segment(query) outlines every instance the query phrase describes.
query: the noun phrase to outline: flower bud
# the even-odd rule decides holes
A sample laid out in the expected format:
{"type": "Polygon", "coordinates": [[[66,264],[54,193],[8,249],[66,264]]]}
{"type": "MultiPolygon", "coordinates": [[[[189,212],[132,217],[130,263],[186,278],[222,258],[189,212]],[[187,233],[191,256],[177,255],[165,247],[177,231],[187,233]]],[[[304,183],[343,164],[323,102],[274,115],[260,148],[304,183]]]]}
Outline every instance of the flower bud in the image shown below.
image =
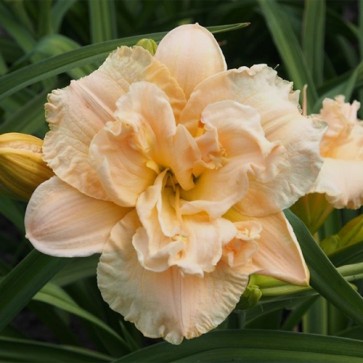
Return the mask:
{"type": "Polygon", "coordinates": [[[48,168],[42,158],[42,147],[43,141],[35,136],[18,133],[7,133],[0,135],[0,193],[6,194],[17,199],[28,200],[36,187],[44,181],[50,178],[53,174],[52,170],[48,168]]]}
{"type": "Polygon", "coordinates": [[[250,282],[240,299],[238,306],[239,309],[247,309],[253,307],[258,303],[262,296],[262,294],[260,287],[250,282]]]}
{"type": "Polygon", "coordinates": [[[153,55],[155,55],[157,48],[157,44],[153,39],[143,38],[144,39],[140,39],[136,44],[138,46],[140,46],[147,50],[153,55]]]}

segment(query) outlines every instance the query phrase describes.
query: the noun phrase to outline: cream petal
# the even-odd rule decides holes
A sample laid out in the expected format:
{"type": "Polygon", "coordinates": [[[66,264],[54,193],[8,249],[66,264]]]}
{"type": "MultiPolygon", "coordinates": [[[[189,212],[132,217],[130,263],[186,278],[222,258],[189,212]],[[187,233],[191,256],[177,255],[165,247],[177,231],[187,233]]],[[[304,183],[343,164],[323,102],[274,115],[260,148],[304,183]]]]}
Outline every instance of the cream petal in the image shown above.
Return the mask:
{"type": "Polygon", "coordinates": [[[334,206],[334,208],[346,208],[357,209],[363,205],[363,160],[344,160],[325,158],[323,166],[314,186],[312,187],[311,192],[314,192],[326,194],[328,202],[334,206]]]}
{"type": "Polygon", "coordinates": [[[231,208],[235,204],[242,199],[248,188],[248,184],[247,171],[240,164],[238,160],[234,160],[217,170],[205,170],[198,179],[194,188],[189,191],[182,193],[183,200],[180,206],[180,212],[185,215],[189,215],[204,212],[208,213],[211,218],[219,218],[231,208]]]}
{"type": "Polygon", "coordinates": [[[215,170],[207,170],[203,172],[195,183],[196,185],[193,189],[183,195],[188,202],[184,203],[181,209],[182,213],[194,213],[200,210],[205,210],[214,218],[222,215],[235,204],[244,199],[249,187],[249,181],[256,182],[260,184],[275,180],[280,169],[286,165],[286,154],[284,148],[267,140],[261,125],[259,115],[255,109],[235,102],[227,100],[208,105],[203,111],[201,119],[204,124],[205,133],[197,139],[205,163],[211,167],[215,166],[215,170]]]}
{"type": "Polygon", "coordinates": [[[170,71],[181,86],[187,99],[197,84],[210,76],[227,69],[223,54],[217,42],[212,34],[206,29],[196,24],[189,24],[180,26],[172,30],[163,38],[158,47],[155,56],[159,60],[168,67],[170,71]]]}
{"type": "Polygon", "coordinates": [[[101,199],[108,199],[107,193],[103,189],[89,161],[88,150],[91,141],[97,132],[104,126],[106,122],[114,120],[113,112],[115,111],[117,99],[128,91],[130,84],[142,80],[155,84],[166,93],[177,118],[186,101],[183,92],[166,67],[151,56],[149,52],[139,47],[132,48],[122,47],[110,54],[102,66],[90,75],[79,80],[71,82],[70,86],[53,91],[49,96],[46,106],[46,117],[51,130],[46,135],[43,148],[45,160],[59,177],[85,194],[101,199]]]}
{"type": "Polygon", "coordinates": [[[27,207],[25,218],[26,237],[30,240],[34,247],[45,254],[68,257],[85,256],[101,252],[104,244],[107,240],[112,228],[126,213],[127,209],[119,207],[111,203],[94,199],[84,195],[63,182],[57,177],[53,177],[36,188],[27,207]]]}
{"type": "Polygon", "coordinates": [[[337,96],[334,100],[327,98],[323,100],[323,106],[318,117],[328,124],[328,128],[324,136],[324,139],[332,140],[333,141],[341,137],[346,138],[349,134],[352,128],[357,122],[357,113],[360,106],[360,102],[354,101],[352,104],[344,102],[345,99],[344,96],[337,96]]]}
{"type": "MultiPolygon", "coordinates": [[[[260,233],[260,237],[257,241],[258,249],[252,256],[253,270],[245,271],[250,273],[255,272],[260,274],[267,275],[295,284],[307,285],[309,281],[309,272],[305,262],[298,242],[291,226],[282,212],[266,217],[253,219],[251,220],[260,224],[262,228],[260,233]]],[[[251,221],[249,217],[246,219],[251,221]]]]}
{"type": "Polygon", "coordinates": [[[255,267],[252,258],[255,253],[258,249],[258,241],[261,237],[262,225],[255,221],[246,220],[233,223],[237,230],[236,237],[223,246],[223,259],[230,267],[239,267],[240,273],[250,274],[255,272],[255,267]]]}
{"type": "Polygon", "coordinates": [[[281,144],[286,149],[286,163],[280,164],[276,178],[267,183],[251,182],[250,187],[250,192],[246,194],[246,198],[240,207],[242,212],[251,215],[267,215],[288,207],[301,196],[307,193],[315,180],[321,167],[321,160],[319,154],[319,145],[324,129],[315,125],[311,120],[301,115],[297,100],[297,93],[291,92],[291,84],[278,78],[275,71],[264,65],[259,65],[249,68],[242,68],[221,73],[209,78],[198,85],[191,96],[181,117],[181,122],[195,135],[198,129],[198,124],[204,110],[209,104],[225,100],[232,100],[255,109],[261,118],[261,124],[267,139],[272,142],[281,144]],[[261,209],[257,203],[252,203],[258,193],[263,194],[269,203],[264,203],[261,209]]]}
{"type": "Polygon", "coordinates": [[[184,190],[188,190],[194,187],[193,170],[197,162],[200,160],[201,156],[200,150],[195,140],[184,126],[180,124],[177,127],[176,132],[173,139],[172,147],[170,151],[171,158],[170,162],[170,166],[174,174],[176,179],[180,185],[184,190]]]}
{"type": "Polygon", "coordinates": [[[133,141],[135,130],[125,127],[119,122],[113,122],[106,125],[94,138],[90,146],[90,158],[95,170],[97,171],[98,177],[109,198],[114,202],[122,206],[135,206],[138,197],[154,180],[156,176],[155,171],[147,167],[149,158],[133,147],[133,141]]]}
{"type": "Polygon", "coordinates": [[[111,199],[122,206],[135,206],[138,197],[155,179],[159,166],[170,164],[170,152],[173,148],[173,138],[176,132],[176,128],[174,116],[166,94],[153,84],[146,82],[138,82],[131,85],[128,92],[117,101],[117,108],[115,115],[117,122],[109,124],[96,135],[90,146],[90,157],[102,185],[111,199]]]}
{"type": "Polygon", "coordinates": [[[188,216],[183,216],[178,213],[178,195],[169,187],[165,187],[168,176],[164,171],[156,180],[154,185],[146,190],[140,197],[137,203],[137,212],[142,225],[137,231],[133,239],[133,244],[138,254],[139,261],[144,268],[157,272],[164,271],[172,266],[179,266],[184,273],[201,275],[213,271],[222,254],[222,246],[234,238],[237,230],[230,221],[222,218],[211,220],[207,215],[203,214],[188,216]]]}
{"type": "Polygon", "coordinates": [[[156,177],[155,184],[147,188],[145,192],[141,194],[137,202],[136,209],[139,220],[140,219],[142,226],[138,228],[132,240],[133,245],[137,252],[139,260],[142,266],[150,270],[159,272],[164,271],[169,267],[169,260],[178,254],[183,248],[183,241],[171,237],[180,233],[180,220],[170,202],[174,202],[175,197],[169,189],[164,190],[164,186],[168,178],[167,169],[156,177]]]}
{"type": "Polygon", "coordinates": [[[248,277],[222,262],[217,267],[213,272],[200,277],[181,273],[179,269],[175,267],[159,273],[145,270],[139,263],[135,252],[131,244],[131,240],[137,226],[134,216],[127,215],[124,220],[113,228],[109,242],[103,251],[97,271],[98,283],[102,296],[112,309],[123,315],[126,320],[133,322],[136,326],[145,336],[153,338],[161,337],[173,344],[179,344],[184,338],[191,339],[209,331],[219,325],[230,313],[236,305],[248,282],[248,277]]]}

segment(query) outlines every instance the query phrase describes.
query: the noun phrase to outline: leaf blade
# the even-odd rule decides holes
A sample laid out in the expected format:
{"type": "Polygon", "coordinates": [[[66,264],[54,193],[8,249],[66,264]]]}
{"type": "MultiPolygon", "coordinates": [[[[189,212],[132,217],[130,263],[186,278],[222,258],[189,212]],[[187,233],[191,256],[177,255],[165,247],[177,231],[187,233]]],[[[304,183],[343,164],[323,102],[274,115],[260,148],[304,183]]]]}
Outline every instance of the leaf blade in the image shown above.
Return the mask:
{"type": "Polygon", "coordinates": [[[4,328],[31,299],[42,286],[51,279],[53,275],[65,266],[69,261],[64,258],[52,257],[44,255],[34,250],[29,254],[11,271],[0,281],[0,331],[4,328]]]}
{"type": "Polygon", "coordinates": [[[306,261],[309,267],[311,275],[311,286],[344,313],[359,323],[363,325],[363,299],[351,286],[336,269],[315,241],[306,227],[301,220],[290,211],[286,209],[285,214],[293,228],[299,242],[306,261]]]}

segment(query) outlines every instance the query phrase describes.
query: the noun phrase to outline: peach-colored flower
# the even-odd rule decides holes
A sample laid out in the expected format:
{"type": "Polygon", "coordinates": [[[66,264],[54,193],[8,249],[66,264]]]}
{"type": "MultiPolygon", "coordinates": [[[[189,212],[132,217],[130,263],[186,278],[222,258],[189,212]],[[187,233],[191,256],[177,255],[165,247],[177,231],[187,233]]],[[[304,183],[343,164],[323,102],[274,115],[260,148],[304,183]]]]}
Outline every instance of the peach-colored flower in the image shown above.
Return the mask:
{"type": "Polygon", "coordinates": [[[184,337],[193,338],[212,329],[222,322],[235,307],[248,282],[248,275],[256,271],[295,283],[308,283],[309,274],[293,232],[282,212],[310,189],[320,169],[319,145],[321,133],[310,120],[300,114],[296,93],[291,91],[291,84],[278,78],[275,71],[264,65],[227,70],[223,55],[214,37],[204,28],[197,25],[184,25],[173,30],[162,40],[154,57],[140,47],[116,49],[97,71],[50,95],[46,110],[50,130],[44,140],[44,158],[57,175],[37,188],[28,206],[25,223],[28,237],[35,247],[46,253],[61,256],[76,256],[102,252],[97,274],[99,287],[105,300],[149,337],[162,337],[173,343],[180,343],[184,337]]]}
{"type": "Polygon", "coordinates": [[[338,96],[334,99],[325,99],[319,115],[314,115],[313,117],[326,123],[327,125],[327,130],[323,137],[320,148],[320,152],[323,159],[323,165],[316,182],[310,192],[324,193],[329,203],[336,208],[350,208],[355,209],[360,207],[363,203],[363,122],[357,119],[357,112],[360,106],[359,102],[355,101],[351,104],[345,102],[344,96],[338,96]]]}

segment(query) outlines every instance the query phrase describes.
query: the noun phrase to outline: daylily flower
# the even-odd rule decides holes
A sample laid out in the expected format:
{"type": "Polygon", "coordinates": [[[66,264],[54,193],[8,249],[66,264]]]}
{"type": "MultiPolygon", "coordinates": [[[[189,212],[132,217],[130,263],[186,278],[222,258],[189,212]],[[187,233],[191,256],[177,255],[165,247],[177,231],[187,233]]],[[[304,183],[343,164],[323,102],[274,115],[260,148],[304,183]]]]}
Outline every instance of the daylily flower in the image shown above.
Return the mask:
{"type": "Polygon", "coordinates": [[[357,112],[360,106],[359,102],[355,101],[351,104],[345,102],[344,96],[338,96],[334,99],[325,99],[319,115],[314,115],[315,118],[324,122],[327,124],[327,130],[322,140],[320,148],[320,152],[323,159],[323,165],[320,173],[311,191],[312,192],[325,194],[328,202],[335,208],[345,208],[358,209],[363,203],[363,122],[357,118],[357,112]]]}
{"type": "Polygon", "coordinates": [[[28,206],[25,220],[28,239],[41,251],[58,256],[78,256],[102,252],[97,273],[99,287],[105,300],[148,337],[162,337],[175,345],[186,338],[196,337],[219,325],[235,307],[248,282],[248,275],[257,272],[298,284],[308,284],[309,274],[293,231],[282,212],[310,189],[320,169],[319,145],[321,133],[308,118],[303,117],[298,106],[298,94],[292,91],[292,85],[278,77],[274,70],[264,65],[227,70],[223,55],[213,35],[200,25],[183,25],[168,33],[161,42],[154,57],[142,47],[121,47],[111,54],[97,71],[63,89],[53,91],[46,106],[46,114],[50,129],[45,138],[43,150],[45,159],[56,175],[36,190],[28,206]]]}

